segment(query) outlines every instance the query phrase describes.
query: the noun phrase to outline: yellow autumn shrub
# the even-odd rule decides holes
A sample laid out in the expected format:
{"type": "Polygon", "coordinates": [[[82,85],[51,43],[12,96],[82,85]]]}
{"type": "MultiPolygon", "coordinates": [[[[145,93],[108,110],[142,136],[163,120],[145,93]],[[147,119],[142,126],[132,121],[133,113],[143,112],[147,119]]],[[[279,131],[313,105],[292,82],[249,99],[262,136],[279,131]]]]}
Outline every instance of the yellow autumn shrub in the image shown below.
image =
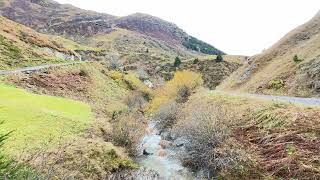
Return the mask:
{"type": "Polygon", "coordinates": [[[201,75],[197,73],[185,70],[183,71],[179,71],[175,73],[173,79],[169,81],[162,87],[158,89],[153,93],[153,97],[154,97],[150,103],[147,108],[147,112],[151,113],[158,109],[163,104],[167,103],[171,100],[175,99],[178,95],[179,89],[182,87],[186,87],[192,90],[199,86],[201,86],[203,82],[202,79],[201,75]]]}
{"type": "Polygon", "coordinates": [[[126,83],[130,88],[130,89],[139,91],[145,94],[149,94],[148,95],[152,94],[152,93],[151,89],[147,86],[138,78],[136,74],[132,73],[129,73],[124,76],[124,80],[126,83]]]}

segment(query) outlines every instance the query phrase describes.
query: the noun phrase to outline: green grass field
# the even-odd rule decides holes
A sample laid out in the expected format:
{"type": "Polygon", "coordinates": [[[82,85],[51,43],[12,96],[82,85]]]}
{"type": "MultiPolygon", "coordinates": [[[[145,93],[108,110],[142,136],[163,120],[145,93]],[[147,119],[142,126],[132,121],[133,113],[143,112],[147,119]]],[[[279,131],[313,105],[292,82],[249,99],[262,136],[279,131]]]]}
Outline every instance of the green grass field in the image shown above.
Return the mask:
{"type": "Polygon", "coordinates": [[[1,127],[0,132],[6,132],[13,131],[5,145],[5,153],[12,155],[17,155],[23,151],[38,147],[46,143],[53,144],[62,138],[65,138],[81,132],[88,127],[92,119],[91,108],[87,104],[67,99],[33,94],[17,88],[8,86],[0,82],[0,122],[4,120],[4,124],[1,127]]]}

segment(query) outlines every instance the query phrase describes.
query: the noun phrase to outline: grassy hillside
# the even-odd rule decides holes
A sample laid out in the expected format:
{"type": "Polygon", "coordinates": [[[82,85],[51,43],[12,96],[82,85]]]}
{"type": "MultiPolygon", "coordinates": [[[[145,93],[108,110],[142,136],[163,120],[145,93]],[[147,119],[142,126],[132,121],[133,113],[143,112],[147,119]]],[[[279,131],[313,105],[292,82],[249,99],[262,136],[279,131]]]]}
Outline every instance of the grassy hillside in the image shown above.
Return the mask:
{"type": "Polygon", "coordinates": [[[31,94],[19,89],[19,90],[10,87],[11,94],[7,93],[3,94],[5,101],[3,103],[14,102],[14,107],[10,106],[11,110],[2,109],[2,103],[0,103],[0,119],[8,117],[13,118],[15,121],[7,125],[7,123],[0,127],[2,131],[6,132],[17,127],[21,127],[21,131],[15,131],[19,134],[13,134],[5,144],[7,151],[11,154],[21,154],[23,147],[36,148],[34,156],[29,156],[23,157],[22,161],[45,175],[60,179],[65,177],[81,179],[102,179],[110,176],[114,173],[123,170],[130,172],[130,170],[134,171],[137,166],[127,155],[127,150],[115,145],[113,138],[113,116],[127,112],[128,108],[123,100],[127,95],[130,89],[127,83],[121,79],[117,80],[112,76],[113,72],[109,72],[105,64],[98,63],[94,63],[79,64],[74,66],[53,68],[44,71],[26,75],[21,74],[9,75],[2,78],[8,83],[16,85],[40,95],[31,94]],[[27,118],[28,122],[21,123],[20,118],[27,118]],[[17,93],[21,91],[27,94],[26,97],[17,93]],[[51,97],[47,95],[59,96],[64,98],[51,97]],[[5,116],[2,116],[2,110],[5,110],[5,116]],[[86,115],[90,115],[90,119],[85,119],[86,115]],[[26,104],[17,106],[18,102],[26,104]],[[12,146],[13,142],[20,146],[12,146]],[[35,142],[30,146],[29,141],[35,142]],[[47,174],[49,169],[52,174],[47,174]],[[75,100],[63,99],[70,98],[75,100]],[[49,144],[49,148],[45,147],[49,144]]]}
{"type": "Polygon", "coordinates": [[[74,51],[78,50],[89,50],[94,51],[97,49],[82,45],[81,45],[70,40],[65,39],[61,37],[51,35],[47,35],[39,33],[27,27],[12,21],[0,16],[0,22],[2,25],[0,28],[0,69],[7,69],[27,66],[41,64],[45,64],[56,63],[71,60],[76,60],[80,58],[79,54],[74,51]]]}
{"type": "Polygon", "coordinates": [[[1,127],[2,133],[13,131],[5,145],[5,152],[11,155],[17,155],[25,150],[29,150],[37,147],[44,143],[48,143],[51,138],[50,146],[61,139],[84,131],[92,121],[92,116],[90,107],[83,103],[71,100],[48,96],[35,95],[24,90],[5,85],[1,82],[0,87],[0,121],[5,123],[1,127]]]}
{"type": "Polygon", "coordinates": [[[219,87],[221,90],[236,90],[248,92],[254,92],[270,94],[281,94],[299,96],[319,96],[320,91],[319,80],[319,72],[320,42],[320,16],[318,15],[306,23],[295,29],[289,33],[269,49],[265,50],[264,52],[253,57],[241,68],[219,87]],[[296,54],[296,61],[294,58],[296,54]]]}
{"type": "Polygon", "coordinates": [[[17,22],[33,28],[40,32],[44,32],[48,34],[58,34],[86,45],[91,44],[96,48],[100,48],[107,52],[104,54],[108,58],[115,53],[121,56],[126,56],[126,59],[133,60],[141,59],[142,63],[146,59],[157,61],[162,59],[167,60],[169,55],[173,53],[182,56],[191,55],[195,56],[203,53],[208,54],[221,54],[223,52],[208,44],[195,38],[190,36],[176,25],[156,17],[149,15],[138,13],[123,17],[117,17],[92,11],[87,11],[70,5],[60,4],[52,0],[40,1],[39,0],[27,1],[8,0],[3,6],[0,6],[0,14],[8,18],[17,22]],[[112,39],[112,36],[123,34],[126,37],[112,39]],[[96,41],[93,44],[91,40],[96,41]],[[144,53],[150,50],[150,53],[144,53]],[[170,53],[165,52],[170,50],[170,53]]]}

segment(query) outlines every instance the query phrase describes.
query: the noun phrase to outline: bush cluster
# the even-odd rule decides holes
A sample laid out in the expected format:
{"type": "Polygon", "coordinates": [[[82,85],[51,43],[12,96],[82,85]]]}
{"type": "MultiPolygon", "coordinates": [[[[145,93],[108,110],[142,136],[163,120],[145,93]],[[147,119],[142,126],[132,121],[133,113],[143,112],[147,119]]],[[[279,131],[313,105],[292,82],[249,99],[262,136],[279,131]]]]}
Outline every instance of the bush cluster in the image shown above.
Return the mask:
{"type": "Polygon", "coordinates": [[[155,112],[160,106],[178,98],[185,98],[189,95],[191,91],[197,87],[199,87],[203,83],[201,75],[197,73],[189,71],[179,71],[174,74],[174,78],[169,81],[162,87],[156,90],[153,94],[153,98],[147,107],[147,111],[151,113],[151,112],[155,112]]]}
{"type": "Polygon", "coordinates": [[[176,123],[178,111],[178,107],[176,102],[175,101],[171,101],[166,104],[162,105],[157,111],[153,117],[153,119],[157,124],[158,129],[162,130],[168,128],[170,128],[176,123]]]}
{"type": "Polygon", "coordinates": [[[137,150],[138,150],[137,144],[138,146],[140,139],[144,134],[145,125],[144,118],[140,116],[137,114],[126,114],[117,118],[113,124],[112,133],[112,137],[113,143],[117,146],[125,147],[129,154],[134,156],[138,154],[137,150]]]}
{"type": "Polygon", "coordinates": [[[202,170],[206,172],[210,178],[217,175],[220,170],[232,167],[235,165],[245,157],[243,153],[237,148],[231,137],[233,123],[234,117],[224,108],[220,106],[211,104],[199,103],[191,107],[193,108],[187,110],[190,112],[177,122],[177,124],[174,129],[175,133],[186,142],[184,145],[186,151],[181,154],[183,160],[185,165],[189,166],[195,170],[202,170]]]}

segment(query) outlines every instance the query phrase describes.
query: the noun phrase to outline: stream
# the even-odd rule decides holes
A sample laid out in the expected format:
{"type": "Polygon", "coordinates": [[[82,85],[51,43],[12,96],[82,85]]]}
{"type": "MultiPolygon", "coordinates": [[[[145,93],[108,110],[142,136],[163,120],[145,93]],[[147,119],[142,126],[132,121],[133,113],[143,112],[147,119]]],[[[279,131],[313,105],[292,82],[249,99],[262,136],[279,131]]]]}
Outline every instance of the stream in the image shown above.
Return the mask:
{"type": "Polygon", "coordinates": [[[137,161],[139,164],[147,169],[156,171],[160,175],[160,179],[167,180],[181,180],[187,179],[185,180],[197,179],[193,175],[187,168],[183,167],[181,163],[177,157],[178,150],[182,147],[176,147],[173,142],[164,140],[162,136],[160,135],[159,130],[156,129],[154,122],[150,122],[145,134],[140,144],[143,155],[138,158],[137,161]]]}

